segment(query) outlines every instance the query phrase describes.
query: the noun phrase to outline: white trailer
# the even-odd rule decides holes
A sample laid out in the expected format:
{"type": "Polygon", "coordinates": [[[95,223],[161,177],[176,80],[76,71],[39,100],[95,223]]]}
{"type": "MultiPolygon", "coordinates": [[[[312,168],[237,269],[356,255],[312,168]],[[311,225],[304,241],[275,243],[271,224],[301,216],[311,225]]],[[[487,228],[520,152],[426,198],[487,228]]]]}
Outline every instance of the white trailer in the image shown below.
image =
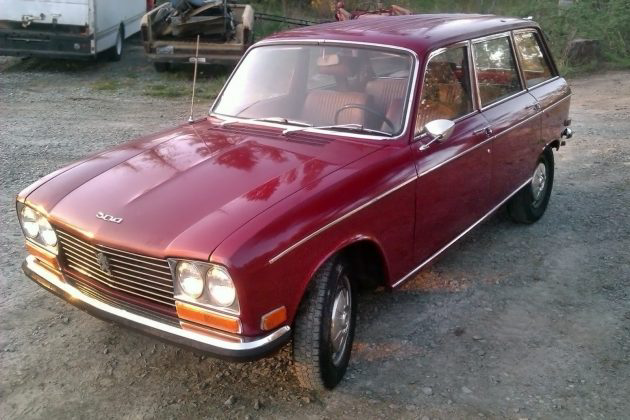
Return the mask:
{"type": "Polygon", "coordinates": [[[23,56],[37,56],[67,58],[93,58],[99,53],[107,51],[112,59],[119,60],[122,56],[124,40],[139,31],[142,18],[152,1],[142,0],[0,0],[0,55],[23,56]]]}

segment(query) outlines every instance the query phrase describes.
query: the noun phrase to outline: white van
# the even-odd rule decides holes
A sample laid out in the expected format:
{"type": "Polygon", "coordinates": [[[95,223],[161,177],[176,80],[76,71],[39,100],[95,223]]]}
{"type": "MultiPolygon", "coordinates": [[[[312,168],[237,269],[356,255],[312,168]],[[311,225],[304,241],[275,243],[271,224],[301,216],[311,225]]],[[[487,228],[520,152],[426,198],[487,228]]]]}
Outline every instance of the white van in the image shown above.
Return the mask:
{"type": "Polygon", "coordinates": [[[23,56],[37,56],[67,58],[91,58],[106,50],[113,60],[118,60],[122,57],[124,40],[140,30],[140,22],[152,1],[140,0],[0,0],[0,55],[23,56]]]}

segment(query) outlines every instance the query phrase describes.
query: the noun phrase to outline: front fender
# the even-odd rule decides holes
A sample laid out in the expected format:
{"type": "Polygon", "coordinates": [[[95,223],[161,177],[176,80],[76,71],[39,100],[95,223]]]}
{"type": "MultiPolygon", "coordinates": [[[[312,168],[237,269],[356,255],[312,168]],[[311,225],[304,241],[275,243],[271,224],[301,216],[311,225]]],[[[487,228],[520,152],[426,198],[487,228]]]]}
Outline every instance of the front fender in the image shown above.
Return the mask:
{"type": "Polygon", "coordinates": [[[215,249],[209,260],[227,266],[236,285],[241,311],[241,318],[244,334],[260,334],[260,316],[284,305],[287,310],[287,323],[291,323],[310,279],[323,262],[340,250],[360,241],[368,241],[376,247],[384,263],[386,276],[390,279],[400,277],[408,271],[413,261],[413,240],[415,217],[415,184],[416,172],[410,157],[408,145],[386,147],[327,176],[297,192],[256,217],[230,236],[215,249]]]}

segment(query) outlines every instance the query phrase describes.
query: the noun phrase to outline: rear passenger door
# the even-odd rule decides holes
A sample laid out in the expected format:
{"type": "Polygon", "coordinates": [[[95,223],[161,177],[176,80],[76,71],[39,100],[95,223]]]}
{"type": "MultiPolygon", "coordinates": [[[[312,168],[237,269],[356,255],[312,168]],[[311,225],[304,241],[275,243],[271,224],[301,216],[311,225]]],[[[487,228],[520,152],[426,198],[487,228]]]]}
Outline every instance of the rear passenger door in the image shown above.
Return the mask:
{"type": "Polygon", "coordinates": [[[492,146],[490,202],[496,206],[519,189],[532,175],[540,151],[540,108],[535,98],[527,92],[521,78],[514,52],[510,33],[502,33],[474,40],[472,49],[479,103],[482,113],[489,122],[493,137],[492,146]]]}

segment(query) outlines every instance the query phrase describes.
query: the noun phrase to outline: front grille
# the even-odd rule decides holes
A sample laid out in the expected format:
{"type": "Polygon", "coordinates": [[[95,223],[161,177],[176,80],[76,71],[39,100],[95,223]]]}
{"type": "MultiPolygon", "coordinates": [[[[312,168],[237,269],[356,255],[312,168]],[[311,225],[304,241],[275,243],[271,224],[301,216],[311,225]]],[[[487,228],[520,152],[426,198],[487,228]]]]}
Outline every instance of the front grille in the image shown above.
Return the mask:
{"type": "Polygon", "coordinates": [[[73,282],[75,287],[84,294],[112,306],[132,312],[139,315],[176,327],[180,327],[179,319],[171,313],[167,314],[153,310],[148,310],[131,303],[127,300],[120,299],[99,289],[92,285],[73,276],[73,282]]]}
{"type": "Polygon", "coordinates": [[[166,260],[145,256],[114,249],[100,245],[92,245],[77,237],[60,230],[57,231],[65,267],[68,271],[80,274],[116,291],[149,301],[151,307],[157,303],[171,309],[175,309],[172,276],[169,264],[166,260]],[[107,266],[107,270],[102,268],[103,265],[107,266]]]}

